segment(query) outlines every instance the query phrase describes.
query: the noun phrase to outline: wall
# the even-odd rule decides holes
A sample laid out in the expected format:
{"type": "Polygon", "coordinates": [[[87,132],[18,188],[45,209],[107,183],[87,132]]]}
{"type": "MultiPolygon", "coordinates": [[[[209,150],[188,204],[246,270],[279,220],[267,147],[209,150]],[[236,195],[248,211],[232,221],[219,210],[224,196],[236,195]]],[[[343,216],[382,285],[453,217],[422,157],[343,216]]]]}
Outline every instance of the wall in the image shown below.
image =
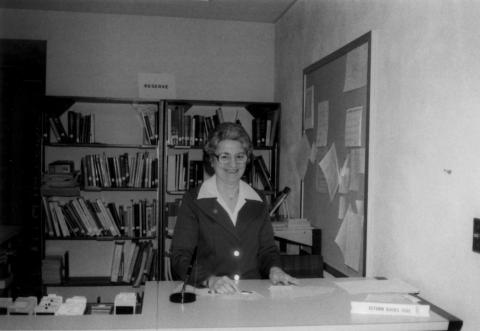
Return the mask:
{"type": "Polygon", "coordinates": [[[270,24],[153,17],[74,13],[0,9],[0,38],[36,39],[47,40],[47,94],[122,97],[137,97],[137,72],[173,73],[176,77],[177,98],[261,101],[272,101],[274,81],[274,25],[270,24]]]}
{"type": "Polygon", "coordinates": [[[472,253],[472,218],[480,215],[478,194],[480,187],[480,155],[478,148],[480,119],[479,104],[480,66],[479,55],[480,39],[478,17],[480,13],[480,1],[412,1],[404,0],[382,1],[349,1],[345,0],[327,1],[299,0],[276,25],[276,96],[283,106],[282,125],[289,128],[282,131],[282,183],[295,189],[290,201],[291,208],[297,215],[299,209],[298,178],[284,175],[294,171],[286,152],[300,137],[302,94],[302,69],[368,31],[373,30],[373,68],[370,139],[367,274],[373,276],[399,277],[419,287],[423,296],[465,321],[462,331],[480,330],[480,296],[480,254],[472,253]]]}

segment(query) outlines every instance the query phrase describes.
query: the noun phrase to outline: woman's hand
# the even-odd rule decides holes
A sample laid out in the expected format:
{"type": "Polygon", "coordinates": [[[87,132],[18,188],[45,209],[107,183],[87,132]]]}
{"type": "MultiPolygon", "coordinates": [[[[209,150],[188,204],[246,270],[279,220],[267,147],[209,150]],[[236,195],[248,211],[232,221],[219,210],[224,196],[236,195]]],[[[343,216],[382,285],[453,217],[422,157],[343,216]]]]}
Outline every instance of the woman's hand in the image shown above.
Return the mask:
{"type": "Polygon", "coordinates": [[[278,267],[271,267],[269,275],[270,280],[274,285],[279,284],[287,285],[292,284],[297,285],[299,284],[299,280],[289,275],[283,271],[283,270],[278,267]]]}
{"type": "Polygon", "coordinates": [[[213,276],[209,278],[207,282],[208,288],[216,293],[225,294],[232,294],[238,292],[239,292],[239,290],[234,280],[226,276],[219,277],[213,276]]]}

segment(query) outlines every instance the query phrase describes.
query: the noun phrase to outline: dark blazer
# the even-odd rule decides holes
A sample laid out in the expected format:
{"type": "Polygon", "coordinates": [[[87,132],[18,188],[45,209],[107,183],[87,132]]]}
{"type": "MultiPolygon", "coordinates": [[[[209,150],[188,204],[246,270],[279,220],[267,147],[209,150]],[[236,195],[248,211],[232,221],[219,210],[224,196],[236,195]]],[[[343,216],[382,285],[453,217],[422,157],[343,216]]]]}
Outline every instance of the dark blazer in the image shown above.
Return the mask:
{"type": "Polygon", "coordinates": [[[270,267],[275,266],[280,266],[280,258],[278,249],[275,244],[271,222],[268,216],[267,204],[263,201],[247,200],[238,213],[236,225],[234,226],[228,214],[218,202],[216,198],[207,198],[197,199],[199,187],[184,195],[182,203],[179,209],[172,242],[171,258],[173,270],[180,278],[184,279],[195,247],[197,247],[197,256],[189,283],[199,284],[211,276],[228,276],[232,278],[237,275],[241,278],[268,278],[270,267]]]}

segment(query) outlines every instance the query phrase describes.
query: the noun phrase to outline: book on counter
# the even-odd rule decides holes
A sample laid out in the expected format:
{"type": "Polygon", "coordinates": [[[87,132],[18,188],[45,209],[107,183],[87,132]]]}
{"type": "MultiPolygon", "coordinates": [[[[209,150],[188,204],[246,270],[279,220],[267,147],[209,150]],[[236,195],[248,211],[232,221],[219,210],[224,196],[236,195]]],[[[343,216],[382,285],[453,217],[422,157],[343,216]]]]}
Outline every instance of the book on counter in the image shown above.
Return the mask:
{"type": "Polygon", "coordinates": [[[351,301],[351,313],[357,314],[387,315],[429,317],[430,306],[427,304],[422,304],[420,299],[409,294],[368,294],[364,301],[351,301]]]}

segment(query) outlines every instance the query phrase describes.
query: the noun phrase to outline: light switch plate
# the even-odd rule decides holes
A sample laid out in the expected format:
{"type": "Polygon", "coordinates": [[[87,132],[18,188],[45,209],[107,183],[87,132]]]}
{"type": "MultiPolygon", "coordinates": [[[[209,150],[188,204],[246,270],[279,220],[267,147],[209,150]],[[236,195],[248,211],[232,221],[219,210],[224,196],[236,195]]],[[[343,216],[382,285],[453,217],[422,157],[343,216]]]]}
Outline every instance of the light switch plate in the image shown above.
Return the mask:
{"type": "Polygon", "coordinates": [[[473,223],[473,245],[472,250],[475,252],[480,253],[480,219],[478,218],[474,218],[473,223]]]}

